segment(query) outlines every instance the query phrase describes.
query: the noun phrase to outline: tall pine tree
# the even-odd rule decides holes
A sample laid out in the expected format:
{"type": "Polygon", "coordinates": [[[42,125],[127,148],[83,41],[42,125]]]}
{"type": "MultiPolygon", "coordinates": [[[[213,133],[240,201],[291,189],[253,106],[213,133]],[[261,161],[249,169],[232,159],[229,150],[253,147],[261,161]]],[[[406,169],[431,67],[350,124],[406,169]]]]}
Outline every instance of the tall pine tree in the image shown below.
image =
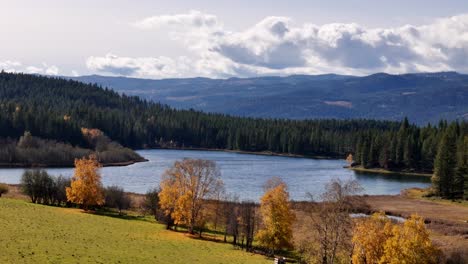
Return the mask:
{"type": "Polygon", "coordinates": [[[439,144],[435,162],[434,174],[432,178],[433,186],[436,193],[441,196],[445,198],[454,198],[454,189],[455,168],[457,163],[456,154],[457,147],[456,146],[456,132],[454,126],[450,126],[450,127],[446,129],[439,144]]]}

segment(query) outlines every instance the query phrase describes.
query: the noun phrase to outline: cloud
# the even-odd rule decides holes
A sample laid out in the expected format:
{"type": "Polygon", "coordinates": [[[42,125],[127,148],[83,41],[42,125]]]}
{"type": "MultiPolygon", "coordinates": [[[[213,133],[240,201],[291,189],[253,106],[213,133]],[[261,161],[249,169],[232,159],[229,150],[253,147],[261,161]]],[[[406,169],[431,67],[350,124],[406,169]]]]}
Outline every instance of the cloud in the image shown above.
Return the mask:
{"type": "Polygon", "coordinates": [[[145,29],[157,28],[170,25],[171,26],[193,27],[196,28],[210,28],[221,27],[221,26],[216,16],[208,14],[206,14],[196,10],[193,10],[188,13],[184,14],[168,15],[154,16],[143,19],[134,23],[135,26],[140,28],[145,29]]]}
{"type": "Polygon", "coordinates": [[[59,74],[59,70],[57,66],[54,65],[46,67],[45,72],[46,75],[57,75],[59,74]]]}
{"type": "Polygon", "coordinates": [[[122,57],[112,54],[108,54],[103,57],[88,57],[86,64],[89,69],[97,71],[110,73],[115,75],[126,76],[146,77],[150,76],[154,78],[171,76],[174,77],[182,77],[188,71],[190,62],[186,57],[180,57],[175,60],[170,58],[161,56],[156,58],[150,57],[130,58],[132,57],[122,57]]]}
{"type": "Polygon", "coordinates": [[[46,63],[42,63],[41,65],[37,66],[32,65],[28,66],[23,65],[22,63],[18,61],[13,61],[8,60],[4,61],[0,61],[0,70],[3,70],[7,72],[20,72],[34,74],[56,75],[60,74],[59,73],[59,69],[57,66],[53,65],[50,66],[46,63]]]}
{"type": "Polygon", "coordinates": [[[8,72],[16,72],[15,68],[16,70],[19,67],[21,67],[21,63],[17,61],[12,61],[9,60],[5,61],[0,61],[0,69],[5,71],[8,72]]]}
{"type": "Polygon", "coordinates": [[[335,73],[360,75],[377,72],[397,73],[453,70],[468,73],[468,14],[438,19],[429,24],[420,26],[408,25],[392,28],[369,28],[353,23],[336,23],[321,25],[316,25],[309,23],[297,24],[289,17],[267,17],[247,29],[240,31],[228,31],[215,15],[207,14],[197,11],[191,11],[185,14],[153,16],[134,23],[135,28],[147,30],[168,29],[173,40],[181,42],[191,55],[187,57],[171,58],[161,56],[137,58],[121,57],[110,54],[100,57],[89,57],[87,63],[88,69],[122,75],[156,78],[200,76],[216,77],[301,74],[335,73]]]}

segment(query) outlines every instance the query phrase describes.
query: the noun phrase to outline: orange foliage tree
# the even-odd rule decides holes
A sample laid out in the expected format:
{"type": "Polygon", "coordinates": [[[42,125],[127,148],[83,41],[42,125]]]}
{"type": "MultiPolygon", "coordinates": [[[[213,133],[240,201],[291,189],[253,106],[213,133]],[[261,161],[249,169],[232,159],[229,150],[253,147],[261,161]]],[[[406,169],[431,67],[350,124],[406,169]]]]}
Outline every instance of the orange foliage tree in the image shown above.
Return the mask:
{"type": "Polygon", "coordinates": [[[275,250],[286,248],[288,249],[292,248],[293,235],[292,228],[293,223],[295,220],[295,215],[291,208],[286,184],[278,178],[273,178],[267,183],[265,193],[261,199],[260,211],[262,216],[263,228],[258,231],[257,238],[262,245],[272,251],[273,254],[275,250]]]}
{"type": "Polygon", "coordinates": [[[75,159],[75,171],[71,183],[71,187],[66,188],[67,201],[81,205],[87,211],[91,206],[102,205],[104,204],[104,200],[103,189],[101,181],[101,177],[99,171],[100,165],[95,156],[93,155],[88,158],[75,159]]]}
{"type": "Polygon", "coordinates": [[[370,218],[358,219],[354,229],[354,234],[352,240],[354,246],[353,248],[352,263],[358,264],[361,263],[378,263],[384,254],[384,247],[385,243],[391,234],[393,225],[390,220],[382,211],[378,213],[374,213],[370,218]]]}
{"type": "Polygon", "coordinates": [[[427,264],[438,263],[439,250],[433,245],[428,232],[425,226],[423,218],[417,215],[413,215],[402,225],[395,225],[392,230],[392,236],[385,242],[385,252],[380,262],[383,263],[395,264],[400,263],[412,264],[425,263],[427,264]]]}
{"type": "Polygon", "coordinates": [[[424,224],[424,220],[419,216],[413,215],[403,224],[392,224],[390,220],[382,213],[378,213],[367,219],[359,221],[355,226],[353,240],[354,247],[352,259],[354,263],[379,263],[392,264],[403,263],[410,264],[425,263],[429,264],[434,263],[438,263],[439,251],[432,243],[430,239],[429,234],[424,224]]]}
{"type": "Polygon", "coordinates": [[[203,210],[206,199],[213,198],[223,186],[219,170],[213,161],[197,159],[186,159],[182,161],[176,161],[171,169],[167,170],[164,174],[160,186],[161,190],[159,193],[159,203],[164,212],[173,219],[175,224],[186,224],[189,232],[193,234],[195,226],[203,223],[203,210]]]}

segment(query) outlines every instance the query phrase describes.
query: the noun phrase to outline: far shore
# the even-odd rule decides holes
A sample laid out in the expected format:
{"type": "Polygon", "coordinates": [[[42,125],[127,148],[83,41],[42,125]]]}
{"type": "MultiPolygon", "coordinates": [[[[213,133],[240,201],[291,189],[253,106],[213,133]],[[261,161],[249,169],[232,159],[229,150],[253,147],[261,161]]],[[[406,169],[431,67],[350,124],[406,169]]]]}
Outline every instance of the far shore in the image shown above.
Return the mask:
{"type": "Polygon", "coordinates": [[[281,153],[268,151],[245,151],[241,150],[219,149],[202,148],[182,147],[167,147],[165,148],[151,148],[147,150],[150,150],[152,149],[157,150],[177,150],[200,151],[206,151],[223,152],[243,154],[257,155],[268,156],[273,156],[286,157],[297,158],[320,159],[343,159],[343,157],[339,156],[331,156],[309,155],[305,155],[285,153],[281,153]]]}
{"type": "MultiPolygon", "coordinates": [[[[190,148],[176,147],[170,148],[156,148],[154,149],[175,150],[203,151],[212,151],[234,153],[255,155],[270,156],[288,157],[295,158],[320,159],[329,159],[327,160],[335,159],[339,159],[344,160],[344,158],[340,156],[328,156],[308,155],[304,155],[285,153],[280,153],[268,151],[245,151],[239,150],[219,149],[197,148],[190,148]]],[[[417,172],[395,171],[378,168],[370,168],[368,169],[360,167],[349,167],[348,165],[347,169],[353,170],[358,172],[383,174],[392,175],[406,175],[411,176],[432,177],[432,174],[428,173],[417,172]]]]}
{"type": "Polygon", "coordinates": [[[353,167],[348,167],[350,166],[346,167],[346,168],[354,171],[368,173],[374,173],[392,175],[404,175],[413,176],[428,177],[432,177],[432,174],[426,173],[415,172],[395,171],[377,168],[373,168],[353,167]]]}

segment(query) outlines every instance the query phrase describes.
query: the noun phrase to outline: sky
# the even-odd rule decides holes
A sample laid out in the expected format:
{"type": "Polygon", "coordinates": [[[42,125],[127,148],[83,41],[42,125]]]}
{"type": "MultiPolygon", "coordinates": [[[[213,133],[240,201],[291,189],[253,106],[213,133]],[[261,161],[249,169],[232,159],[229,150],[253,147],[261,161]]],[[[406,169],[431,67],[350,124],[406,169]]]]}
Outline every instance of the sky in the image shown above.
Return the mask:
{"type": "Polygon", "coordinates": [[[167,78],[204,77],[218,78],[263,76],[267,75],[318,74],[330,73],[360,75],[382,72],[397,74],[412,72],[456,71],[468,74],[468,2],[455,0],[436,1],[408,0],[379,1],[371,0],[330,0],[326,1],[304,0],[275,1],[259,0],[216,1],[212,0],[193,1],[105,0],[40,0],[0,0],[0,68],[6,71],[68,76],[73,76],[94,74],[158,79],[167,78]]]}

